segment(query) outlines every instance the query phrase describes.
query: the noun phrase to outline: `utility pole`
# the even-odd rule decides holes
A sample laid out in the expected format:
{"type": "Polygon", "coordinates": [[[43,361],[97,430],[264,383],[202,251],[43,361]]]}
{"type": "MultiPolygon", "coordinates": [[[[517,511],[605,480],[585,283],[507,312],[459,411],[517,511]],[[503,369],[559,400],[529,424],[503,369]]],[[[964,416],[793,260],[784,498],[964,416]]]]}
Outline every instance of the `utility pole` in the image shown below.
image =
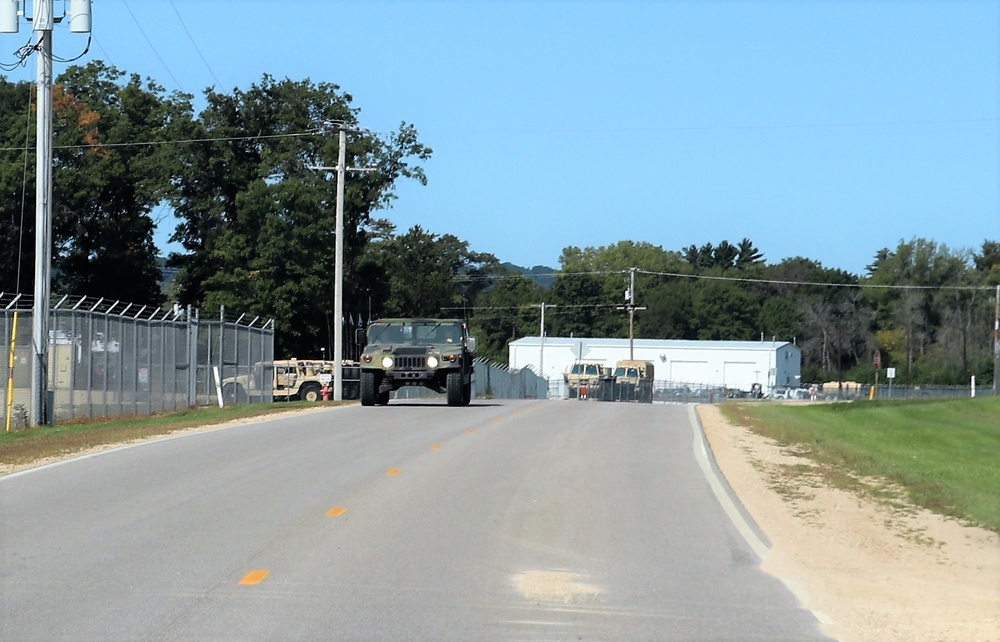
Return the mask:
{"type": "Polygon", "coordinates": [[[360,130],[349,129],[341,123],[338,127],[339,138],[338,143],[338,163],[336,167],[308,166],[312,170],[337,171],[337,181],[335,235],[335,274],[334,297],[334,342],[332,359],[334,363],[333,399],[340,402],[343,398],[343,324],[343,250],[345,176],[347,171],[358,171],[365,172],[374,171],[378,168],[350,168],[346,166],[346,135],[348,131],[355,133],[360,130]]]}
{"type": "Polygon", "coordinates": [[[549,381],[544,372],[544,359],[545,337],[545,312],[546,308],[553,308],[558,306],[555,304],[547,304],[543,302],[539,304],[529,304],[530,307],[540,308],[540,348],[539,371],[540,376],[547,381],[549,381]]]}
{"type": "MultiPolygon", "coordinates": [[[[33,0],[33,17],[27,18],[39,34],[35,50],[37,57],[37,70],[36,77],[37,93],[35,219],[35,257],[32,338],[33,350],[29,420],[31,426],[45,425],[50,410],[46,408],[48,382],[47,369],[49,302],[51,285],[52,171],[52,140],[53,132],[52,87],[53,83],[52,62],[52,31],[54,24],[62,21],[66,16],[54,16],[53,0],[33,0]]],[[[70,31],[74,33],[89,33],[91,29],[91,0],[70,0],[70,31]]],[[[7,1],[0,5],[0,33],[18,33],[18,15],[26,15],[18,9],[18,2],[7,1]]]]}
{"type": "Polygon", "coordinates": [[[617,310],[627,310],[629,314],[629,359],[634,361],[634,314],[636,310],[645,310],[647,307],[640,307],[635,305],[635,276],[637,268],[633,267],[628,269],[630,276],[630,285],[628,289],[625,293],[625,298],[627,302],[624,306],[618,306],[617,310]]]}

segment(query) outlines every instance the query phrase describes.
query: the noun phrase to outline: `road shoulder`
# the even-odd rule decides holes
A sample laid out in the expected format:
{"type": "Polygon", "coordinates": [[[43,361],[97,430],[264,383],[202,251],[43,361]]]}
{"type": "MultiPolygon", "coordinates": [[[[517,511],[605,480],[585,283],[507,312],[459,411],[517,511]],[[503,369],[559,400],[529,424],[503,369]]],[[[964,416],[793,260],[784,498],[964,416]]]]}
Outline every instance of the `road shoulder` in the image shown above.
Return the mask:
{"type": "Polygon", "coordinates": [[[796,592],[804,606],[831,619],[823,627],[825,632],[843,642],[933,642],[943,640],[1000,642],[1000,536],[984,529],[969,527],[927,511],[877,502],[847,491],[829,487],[807,473],[812,463],[778,446],[775,442],[725,420],[718,406],[703,405],[696,408],[717,464],[742,504],[772,544],[761,567],[782,580],[796,592]]]}

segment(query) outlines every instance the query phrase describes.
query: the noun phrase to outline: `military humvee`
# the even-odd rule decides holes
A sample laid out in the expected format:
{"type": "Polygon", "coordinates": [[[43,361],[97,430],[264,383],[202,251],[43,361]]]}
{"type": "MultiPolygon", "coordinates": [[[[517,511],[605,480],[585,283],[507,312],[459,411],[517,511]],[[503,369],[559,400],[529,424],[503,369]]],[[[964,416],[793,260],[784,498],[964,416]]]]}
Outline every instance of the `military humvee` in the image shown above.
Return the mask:
{"type": "Polygon", "coordinates": [[[610,368],[606,367],[602,361],[577,361],[567,367],[563,376],[571,398],[584,397],[590,393],[582,394],[584,390],[592,390],[596,388],[601,380],[611,376],[610,368]]]}
{"type": "Polygon", "coordinates": [[[468,336],[466,325],[459,319],[383,319],[372,322],[365,331],[359,331],[359,341],[366,344],[360,358],[360,399],[363,406],[384,405],[388,403],[391,392],[407,386],[422,386],[446,395],[449,406],[461,406],[470,404],[472,390],[473,356],[476,340],[468,336]]]}
{"type": "MultiPolygon", "coordinates": [[[[289,359],[255,363],[249,374],[226,378],[221,382],[223,398],[227,404],[235,403],[258,402],[269,396],[275,401],[301,400],[315,402],[320,400],[322,387],[333,379],[334,361],[314,359],[316,360],[289,359]]],[[[343,361],[345,380],[356,364],[349,361],[343,361]]]]}

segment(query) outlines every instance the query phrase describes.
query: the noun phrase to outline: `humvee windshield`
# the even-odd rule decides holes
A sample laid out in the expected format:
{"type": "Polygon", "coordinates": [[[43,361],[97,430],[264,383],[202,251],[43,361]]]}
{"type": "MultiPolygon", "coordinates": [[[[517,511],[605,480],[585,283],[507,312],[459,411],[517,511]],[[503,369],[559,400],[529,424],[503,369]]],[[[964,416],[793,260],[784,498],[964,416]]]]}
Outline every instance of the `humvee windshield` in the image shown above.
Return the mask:
{"type": "Polygon", "coordinates": [[[598,365],[594,364],[574,364],[571,371],[571,374],[581,375],[600,375],[600,369],[598,365]]]}
{"type": "Polygon", "coordinates": [[[637,368],[633,367],[628,368],[622,367],[617,367],[613,376],[618,377],[637,378],[640,376],[637,368]]]}
{"type": "Polygon", "coordinates": [[[460,325],[455,323],[425,322],[406,322],[404,323],[381,323],[373,324],[369,327],[367,335],[369,344],[399,344],[432,345],[447,343],[460,344],[462,340],[462,329],[460,325]]]}

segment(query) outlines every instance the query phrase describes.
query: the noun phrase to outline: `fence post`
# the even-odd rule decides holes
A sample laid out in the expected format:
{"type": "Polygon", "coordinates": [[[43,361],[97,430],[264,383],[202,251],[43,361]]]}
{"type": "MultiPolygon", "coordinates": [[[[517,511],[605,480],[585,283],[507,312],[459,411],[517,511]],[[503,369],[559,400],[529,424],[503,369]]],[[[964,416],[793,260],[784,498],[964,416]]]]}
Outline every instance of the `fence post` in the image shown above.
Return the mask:
{"type": "Polygon", "coordinates": [[[197,385],[198,365],[197,361],[199,329],[199,314],[198,310],[194,310],[194,316],[192,316],[192,309],[189,304],[187,307],[187,349],[188,371],[187,394],[188,406],[193,407],[197,406],[197,385]]]}

